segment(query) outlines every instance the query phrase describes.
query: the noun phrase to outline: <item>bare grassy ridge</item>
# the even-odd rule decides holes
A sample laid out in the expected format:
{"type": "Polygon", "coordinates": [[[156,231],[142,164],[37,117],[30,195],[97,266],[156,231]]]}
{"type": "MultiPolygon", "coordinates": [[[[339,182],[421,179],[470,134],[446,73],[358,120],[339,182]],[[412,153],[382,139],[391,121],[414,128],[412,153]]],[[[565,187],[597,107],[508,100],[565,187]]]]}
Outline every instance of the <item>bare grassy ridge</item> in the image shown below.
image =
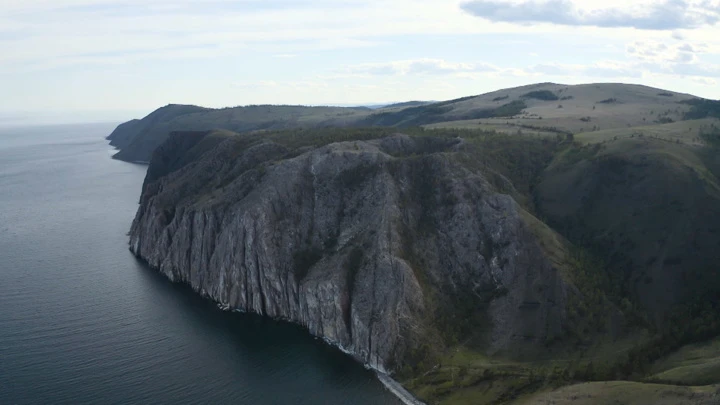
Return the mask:
{"type": "Polygon", "coordinates": [[[388,126],[405,127],[428,125],[435,127],[445,127],[493,130],[509,133],[517,132],[534,134],[575,133],[671,122],[689,117],[702,118],[717,108],[693,96],[642,86],[607,83],[603,84],[569,85],[542,83],[447,101],[428,103],[418,102],[400,103],[377,109],[340,107],[319,107],[272,105],[257,105],[218,109],[209,109],[195,106],[171,105],[161,108],[141,120],[134,120],[122,125],[108,137],[113,145],[122,149],[115,158],[131,161],[147,161],[156,147],[160,145],[170,131],[223,129],[239,132],[293,128],[388,126]]]}
{"type": "Polygon", "coordinates": [[[717,383],[720,379],[720,339],[718,338],[706,342],[688,345],[665,358],[660,360],[653,364],[650,372],[654,373],[645,380],[650,382],[660,382],[685,385],[703,385],[717,383]]]}
{"type": "Polygon", "coordinates": [[[702,138],[703,131],[708,131],[711,127],[720,127],[720,119],[712,118],[704,118],[702,119],[682,121],[664,124],[646,125],[636,126],[629,128],[617,128],[604,130],[583,132],[575,135],[575,139],[584,144],[588,144],[608,142],[622,139],[647,137],[670,142],[681,143],[686,145],[699,146],[703,146],[707,142],[702,138]]]}
{"type": "Polygon", "coordinates": [[[513,405],[612,405],[626,404],[631,405],[713,405],[720,402],[720,386],[684,387],[623,381],[609,381],[607,382],[596,382],[571,385],[552,391],[536,394],[513,403],[513,405]]]}
{"type": "Polygon", "coordinates": [[[644,86],[608,83],[599,84],[567,85],[547,83],[533,85],[496,91],[453,104],[454,109],[459,114],[463,112],[492,107],[515,100],[522,100],[527,104],[522,113],[508,117],[473,120],[457,120],[441,122],[428,126],[432,128],[491,128],[508,133],[542,134],[553,132],[542,129],[552,128],[577,134],[592,131],[625,128],[658,124],[668,120],[677,121],[682,120],[691,109],[691,105],[680,101],[698,99],[693,96],[644,86]],[[528,97],[527,94],[541,94],[543,97],[528,97]],[[558,99],[553,99],[545,94],[554,94],[558,99]]]}

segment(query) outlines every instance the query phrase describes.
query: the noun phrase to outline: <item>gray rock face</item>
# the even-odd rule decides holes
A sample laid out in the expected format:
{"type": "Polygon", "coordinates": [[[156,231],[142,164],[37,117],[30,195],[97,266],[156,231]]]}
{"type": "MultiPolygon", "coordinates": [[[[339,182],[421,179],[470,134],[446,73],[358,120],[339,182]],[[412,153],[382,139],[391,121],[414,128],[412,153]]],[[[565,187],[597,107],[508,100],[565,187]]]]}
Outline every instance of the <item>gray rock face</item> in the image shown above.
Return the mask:
{"type": "Polygon", "coordinates": [[[442,344],[449,329],[459,337],[470,336],[480,339],[490,353],[540,342],[561,332],[567,286],[548,259],[521,216],[521,207],[507,195],[497,194],[482,176],[467,169],[453,158],[463,146],[461,140],[423,140],[400,135],[373,141],[342,142],[302,151],[290,151],[281,145],[250,136],[215,138],[204,133],[177,133],[153,155],[138,211],[130,232],[130,250],[172,280],[187,283],[198,292],[230,307],[295,322],[353,354],[359,361],[388,373],[407,363],[413,353],[426,344],[442,344]]]}

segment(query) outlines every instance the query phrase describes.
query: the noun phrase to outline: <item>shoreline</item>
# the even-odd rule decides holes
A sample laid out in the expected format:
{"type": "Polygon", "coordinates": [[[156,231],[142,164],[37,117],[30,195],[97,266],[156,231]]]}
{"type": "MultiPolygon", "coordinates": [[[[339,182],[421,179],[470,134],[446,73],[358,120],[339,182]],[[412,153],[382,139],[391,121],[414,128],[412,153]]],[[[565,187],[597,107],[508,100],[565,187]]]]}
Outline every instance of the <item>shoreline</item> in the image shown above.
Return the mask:
{"type": "MultiPolygon", "coordinates": [[[[394,395],[405,405],[428,405],[418,399],[398,382],[393,379],[386,371],[367,363],[360,362],[353,351],[347,349],[337,342],[335,342],[323,336],[319,336],[308,333],[311,336],[323,340],[325,344],[335,348],[348,355],[367,369],[373,370],[377,378],[384,387],[387,390],[394,395]]],[[[188,285],[197,294],[214,303],[219,310],[225,312],[250,313],[277,321],[290,323],[301,327],[307,330],[305,326],[287,319],[270,317],[247,310],[243,308],[237,308],[229,304],[218,301],[209,296],[206,292],[196,290],[189,282],[181,281],[180,283],[188,285]]],[[[136,254],[134,250],[130,246],[130,250],[134,257],[146,264],[149,269],[160,274],[171,282],[175,282],[169,279],[165,273],[148,265],[144,258],[136,254]]]]}
{"type": "MultiPolygon", "coordinates": [[[[366,368],[374,371],[375,375],[384,387],[401,401],[405,405],[427,405],[419,400],[410,392],[386,372],[370,365],[359,362],[366,368]]],[[[335,348],[348,355],[357,361],[355,354],[338,343],[331,340],[325,337],[309,334],[323,341],[328,345],[335,348]]],[[[228,304],[218,302],[213,300],[220,311],[243,313],[249,313],[245,310],[240,308],[234,308],[228,304]]],[[[302,325],[282,319],[267,317],[276,321],[288,322],[302,327],[302,325]]],[[[264,315],[254,314],[261,316],[265,317],[264,315]]]]}
{"type": "MultiPolygon", "coordinates": [[[[395,380],[385,371],[366,363],[358,362],[361,363],[366,368],[374,371],[377,378],[385,388],[399,399],[404,405],[426,405],[425,403],[419,400],[410,392],[398,382],[395,380]]],[[[350,356],[357,361],[357,358],[355,354],[338,343],[324,337],[317,336],[315,337],[321,339],[327,344],[338,349],[342,352],[350,356]]]]}
{"type": "Polygon", "coordinates": [[[398,382],[388,375],[379,371],[375,370],[378,380],[382,383],[385,388],[397,397],[406,405],[427,405],[419,400],[411,393],[406,389],[398,382]]]}

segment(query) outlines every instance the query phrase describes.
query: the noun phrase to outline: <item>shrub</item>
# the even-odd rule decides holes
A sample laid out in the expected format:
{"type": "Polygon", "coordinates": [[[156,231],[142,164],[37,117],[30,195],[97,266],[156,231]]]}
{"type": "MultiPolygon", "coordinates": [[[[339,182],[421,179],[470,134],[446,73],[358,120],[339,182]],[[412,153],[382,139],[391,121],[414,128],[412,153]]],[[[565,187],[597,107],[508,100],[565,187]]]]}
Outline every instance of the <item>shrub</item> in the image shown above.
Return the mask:
{"type": "Polygon", "coordinates": [[[560,99],[556,94],[548,90],[539,90],[537,91],[532,91],[527,93],[522,96],[524,98],[532,98],[545,101],[552,101],[560,99]]]}

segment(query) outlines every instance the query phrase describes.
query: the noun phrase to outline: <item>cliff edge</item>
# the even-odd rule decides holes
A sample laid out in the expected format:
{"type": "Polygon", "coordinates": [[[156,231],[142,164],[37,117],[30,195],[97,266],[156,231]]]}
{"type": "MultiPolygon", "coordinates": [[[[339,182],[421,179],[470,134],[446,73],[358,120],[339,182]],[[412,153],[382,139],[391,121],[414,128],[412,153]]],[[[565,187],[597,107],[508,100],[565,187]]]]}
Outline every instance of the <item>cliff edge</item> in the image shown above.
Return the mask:
{"type": "MultiPolygon", "coordinates": [[[[490,354],[509,353],[542,344],[562,334],[566,301],[572,290],[538,239],[527,218],[532,217],[508,194],[500,193],[495,185],[501,175],[494,173],[493,184],[467,160],[467,142],[461,138],[412,137],[400,134],[359,141],[331,142],[295,147],[271,137],[223,132],[175,132],[153,155],[130,236],[130,250],[172,280],[187,283],[196,291],[227,306],[297,323],[349,352],[360,361],[380,371],[390,373],[428,359],[454,342],[471,343],[490,354]]],[[[533,218],[532,227],[545,226],[533,218]]]]}

